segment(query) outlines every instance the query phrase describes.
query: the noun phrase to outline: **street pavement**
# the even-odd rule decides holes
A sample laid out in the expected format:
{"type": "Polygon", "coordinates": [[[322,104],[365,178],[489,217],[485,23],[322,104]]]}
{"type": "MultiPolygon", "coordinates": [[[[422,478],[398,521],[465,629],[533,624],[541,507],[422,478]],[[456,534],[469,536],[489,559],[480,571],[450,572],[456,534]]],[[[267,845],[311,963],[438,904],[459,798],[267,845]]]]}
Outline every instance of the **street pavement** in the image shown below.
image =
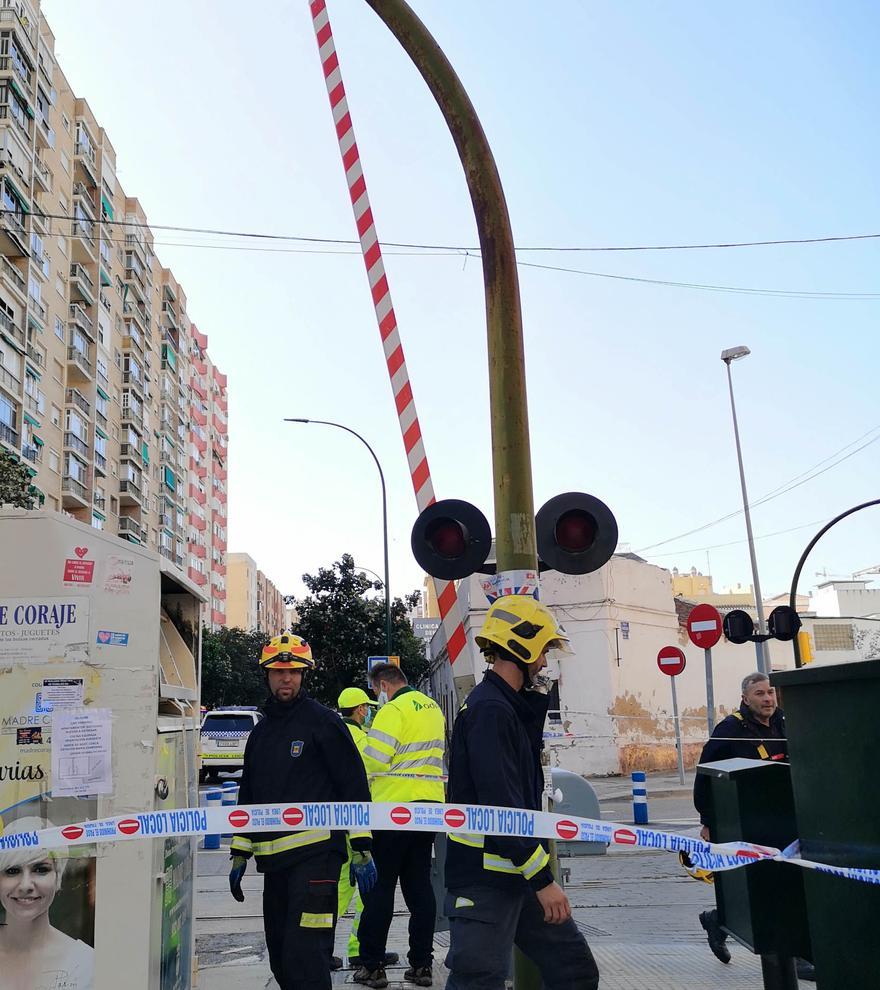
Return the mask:
{"type": "MultiPolygon", "coordinates": [[[[590,944],[600,968],[603,990],[763,990],[759,960],[743,947],[731,942],[732,964],[724,966],[711,955],[698,920],[699,912],[715,905],[711,887],[691,879],[678,865],[677,858],[667,852],[613,847],[604,855],[564,858],[560,861],[575,920],[590,944]]],[[[261,878],[251,870],[244,878],[245,903],[237,904],[227,892],[228,850],[200,852],[197,889],[197,949],[200,967],[199,990],[274,990],[276,986],[269,972],[262,929],[261,878]]],[[[692,773],[683,788],[674,774],[649,777],[650,824],[695,836],[699,826],[690,800],[692,773]]],[[[591,779],[599,797],[604,819],[631,823],[630,782],[623,778],[591,779]]],[[[399,894],[387,949],[399,952],[402,964],[388,969],[389,987],[412,987],[402,981],[406,957],[408,916],[399,894]]],[[[443,960],[450,941],[447,931],[435,935],[434,987],[443,988],[446,976],[443,960]]],[[[343,955],[352,919],[340,919],[336,938],[337,954],[343,955]]],[[[334,986],[353,985],[351,968],[334,974],[334,986]]]]}

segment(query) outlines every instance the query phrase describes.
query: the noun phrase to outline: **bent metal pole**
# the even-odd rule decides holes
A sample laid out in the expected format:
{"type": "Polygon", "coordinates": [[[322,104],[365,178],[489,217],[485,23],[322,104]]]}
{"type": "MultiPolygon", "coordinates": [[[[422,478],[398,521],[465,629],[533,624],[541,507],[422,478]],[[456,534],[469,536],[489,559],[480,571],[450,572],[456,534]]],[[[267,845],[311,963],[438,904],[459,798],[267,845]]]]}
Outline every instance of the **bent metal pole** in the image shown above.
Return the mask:
{"type": "Polygon", "coordinates": [[[495,534],[498,571],[538,569],[526,392],[522,319],[515,251],[507,206],[498,170],[486,137],[470,98],[442,50],[405,0],[366,0],[406,51],[425,80],[446,121],[460,157],[474,209],[481,250],[486,305],[495,514],[495,534]]]}

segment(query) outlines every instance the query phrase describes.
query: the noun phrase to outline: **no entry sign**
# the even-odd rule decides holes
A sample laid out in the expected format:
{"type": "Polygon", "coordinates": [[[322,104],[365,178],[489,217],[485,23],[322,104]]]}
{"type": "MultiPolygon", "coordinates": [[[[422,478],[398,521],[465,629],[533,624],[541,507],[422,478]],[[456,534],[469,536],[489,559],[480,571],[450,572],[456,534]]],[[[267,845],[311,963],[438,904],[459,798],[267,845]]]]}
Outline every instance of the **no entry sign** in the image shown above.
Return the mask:
{"type": "Polygon", "coordinates": [[[682,650],[674,646],[665,646],[659,652],[657,658],[657,663],[661,672],[669,676],[674,676],[679,674],[685,669],[686,659],[682,650]]]}
{"type": "Polygon", "coordinates": [[[722,620],[719,611],[710,604],[699,604],[693,608],[687,619],[687,629],[689,638],[693,644],[704,649],[710,649],[718,643],[722,635],[722,620]]]}

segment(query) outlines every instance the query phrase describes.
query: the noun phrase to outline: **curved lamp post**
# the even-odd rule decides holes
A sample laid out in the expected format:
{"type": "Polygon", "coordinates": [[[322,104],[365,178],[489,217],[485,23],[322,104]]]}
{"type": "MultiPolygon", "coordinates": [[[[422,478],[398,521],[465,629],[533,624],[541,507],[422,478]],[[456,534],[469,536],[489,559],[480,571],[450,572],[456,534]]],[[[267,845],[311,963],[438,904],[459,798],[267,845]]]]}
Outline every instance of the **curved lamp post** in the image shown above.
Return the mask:
{"type": "Polygon", "coordinates": [[[340,423],[302,418],[285,418],[285,422],[325,425],[341,429],[359,439],[369,451],[376,465],[380,476],[382,495],[383,521],[385,608],[386,655],[392,655],[392,627],[389,573],[389,557],[388,534],[387,500],[385,480],[381,465],[373,449],[363,436],[354,430],[340,423]]]}

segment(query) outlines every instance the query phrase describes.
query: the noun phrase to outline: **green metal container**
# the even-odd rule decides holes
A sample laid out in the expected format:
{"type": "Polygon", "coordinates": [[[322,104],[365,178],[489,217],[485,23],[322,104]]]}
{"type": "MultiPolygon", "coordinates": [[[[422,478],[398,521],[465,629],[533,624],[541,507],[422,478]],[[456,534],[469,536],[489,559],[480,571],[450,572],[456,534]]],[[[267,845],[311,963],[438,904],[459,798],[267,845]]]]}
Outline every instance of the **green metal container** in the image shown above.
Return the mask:
{"type": "MultiPolygon", "coordinates": [[[[720,923],[729,934],[755,953],[809,959],[811,955],[802,872],[798,867],[776,862],[763,862],[742,868],[715,873],[715,890],[720,923]]],[[[786,764],[760,760],[730,759],[697,767],[697,773],[710,777],[711,806],[709,826],[712,840],[718,842],[747,841],[782,849],[796,837],[794,806],[789,768],[786,764]]]]}
{"type": "MultiPolygon", "coordinates": [[[[877,784],[877,765],[880,752],[880,660],[820,666],[814,665],[771,675],[771,682],[783,692],[796,813],[803,858],[833,865],[879,869],[880,865],[880,789],[877,784]]],[[[880,887],[804,869],[804,886],[819,990],[873,990],[880,987],[880,887]]]]}

